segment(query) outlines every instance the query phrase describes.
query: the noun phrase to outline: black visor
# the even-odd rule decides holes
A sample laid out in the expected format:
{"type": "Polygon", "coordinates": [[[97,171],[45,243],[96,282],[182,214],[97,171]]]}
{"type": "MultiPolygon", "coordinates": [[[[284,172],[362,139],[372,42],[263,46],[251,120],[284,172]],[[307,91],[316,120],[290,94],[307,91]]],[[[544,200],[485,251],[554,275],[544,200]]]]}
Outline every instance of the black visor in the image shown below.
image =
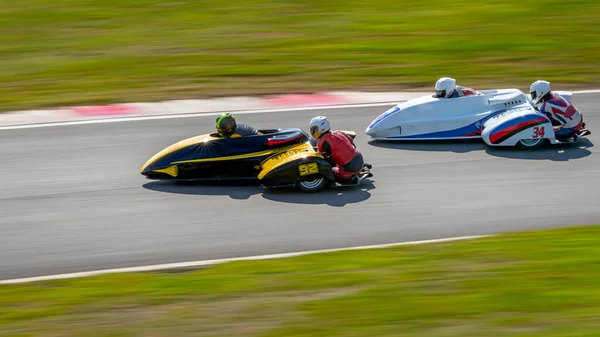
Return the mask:
{"type": "Polygon", "coordinates": [[[535,100],[537,96],[536,91],[534,91],[530,92],[531,95],[531,99],[534,100],[535,100]]]}
{"type": "Polygon", "coordinates": [[[314,126],[310,128],[311,136],[316,139],[317,137],[314,135],[318,135],[319,128],[318,126],[314,126]]]}
{"type": "Polygon", "coordinates": [[[445,97],[446,93],[446,90],[435,90],[435,97],[439,98],[441,97],[445,97]]]}

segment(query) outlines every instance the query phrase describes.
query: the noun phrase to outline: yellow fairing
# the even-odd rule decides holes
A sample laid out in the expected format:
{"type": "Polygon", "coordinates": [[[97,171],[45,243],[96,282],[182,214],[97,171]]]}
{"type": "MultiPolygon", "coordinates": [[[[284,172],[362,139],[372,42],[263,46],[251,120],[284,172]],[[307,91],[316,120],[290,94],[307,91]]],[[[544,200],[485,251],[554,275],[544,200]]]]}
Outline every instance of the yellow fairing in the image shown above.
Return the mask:
{"type": "Polygon", "coordinates": [[[195,144],[212,140],[222,139],[217,137],[213,137],[209,134],[205,134],[186,139],[178,142],[166,148],[155,155],[146,162],[140,170],[140,173],[144,171],[148,165],[165,156],[175,151],[187,146],[195,144]]]}
{"type": "Polygon", "coordinates": [[[314,150],[310,143],[305,143],[298,147],[268,158],[261,164],[262,169],[258,176],[258,179],[261,179],[274,169],[280,166],[296,160],[308,157],[314,157],[323,158],[323,156],[314,150]]]}

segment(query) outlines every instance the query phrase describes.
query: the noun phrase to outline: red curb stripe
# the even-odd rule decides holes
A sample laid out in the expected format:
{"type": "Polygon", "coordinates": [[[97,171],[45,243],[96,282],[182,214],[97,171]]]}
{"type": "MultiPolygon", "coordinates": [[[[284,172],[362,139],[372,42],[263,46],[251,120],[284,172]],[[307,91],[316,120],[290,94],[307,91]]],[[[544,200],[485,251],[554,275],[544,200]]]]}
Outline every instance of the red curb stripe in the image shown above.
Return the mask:
{"type": "Polygon", "coordinates": [[[77,107],[72,109],[72,111],[79,115],[86,116],[102,116],[111,115],[109,116],[118,115],[124,115],[128,114],[133,113],[134,107],[123,105],[116,105],[112,106],[97,106],[77,107]]]}
{"type": "Polygon", "coordinates": [[[317,104],[326,104],[337,103],[335,104],[343,103],[349,101],[344,97],[335,95],[319,94],[288,94],[286,95],[279,95],[271,96],[264,98],[265,102],[270,105],[283,106],[281,105],[290,106],[299,106],[317,104]]]}

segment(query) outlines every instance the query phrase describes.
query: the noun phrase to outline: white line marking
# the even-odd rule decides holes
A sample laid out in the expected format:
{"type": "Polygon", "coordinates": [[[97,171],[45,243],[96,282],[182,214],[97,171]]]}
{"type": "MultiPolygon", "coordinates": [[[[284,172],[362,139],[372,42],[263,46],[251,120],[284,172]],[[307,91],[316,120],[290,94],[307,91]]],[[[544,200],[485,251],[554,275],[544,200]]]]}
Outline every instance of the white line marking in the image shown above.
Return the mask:
{"type": "Polygon", "coordinates": [[[468,236],[426,240],[362,246],[307,251],[264,255],[244,257],[221,259],[184,262],[142,266],[81,272],[43,276],[4,280],[0,280],[0,284],[12,284],[63,279],[88,277],[93,276],[112,273],[121,273],[144,272],[163,270],[198,267],[221,264],[230,262],[254,260],[262,260],[284,258],[313,254],[366,249],[377,249],[408,245],[415,245],[446,242],[475,239],[494,236],[496,235],[480,235],[476,236],[468,236]]]}
{"type": "MultiPolygon", "coordinates": [[[[576,91],[572,91],[573,94],[585,94],[596,93],[600,93],[600,89],[592,89],[590,90],[584,90],[576,91]]],[[[568,91],[567,89],[566,91],[568,91]]]]}
{"type": "MultiPolygon", "coordinates": [[[[0,130],[8,130],[49,127],[92,124],[111,123],[136,121],[155,120],[166,119],[202,117],[217,116],[221,115],[224,111],[216,112],[205,112],[181,114],[157,115],[129,117],[123,117],[88,120],[79,120],[63,122],[54,122],[34,124],[26,124],[6,126],[0,127],[0,130]]],[[[384,106],[389,105],[393,105],[398,102],[392,102],[367,103],[359,104],[349,104],[341,105],[319,106],[284,108],[268,109],[246,110],[228,110],[228,112],[233,112],[237,115],[242,114],[258,114],[284,112],[308,111],[315,110],[337,109],[356,108],[384,106]]]]}
{"type": "MultiPolygon", "coordinates": [[[[31,124],[24,124],[4,126],[0,126],[0,131],[5,130],[27,129],[34,128],[40,128],[58,126],[65,126],[93,124],[112,123],[151,120],[204,117],[217,116],[224,112],[222,111],[216,111],[214,112],[206,112],[179,114],[153,115],[147,116],[125,117],[104,118],[89,120],[79,120],[60,122],[54,122],[31,124]]],[[[285,112],[308,111],[318,110],[351,108],[374,107],[380,106],[393,105],[406,100],[398,100],[396,101],[386,101],[370,103],[345,104],[337,105],[326,105],[267,109],[245,110],[237,110],[233,109],[228,111],[238,114],[256,114],[285,112]]],[[[570,91],[574,94],[591,94],[600,93],[600,89],[589,89],[591,90],[570,91]]],[[[411,94],[409,92],[398,94],[411,94]]]]}

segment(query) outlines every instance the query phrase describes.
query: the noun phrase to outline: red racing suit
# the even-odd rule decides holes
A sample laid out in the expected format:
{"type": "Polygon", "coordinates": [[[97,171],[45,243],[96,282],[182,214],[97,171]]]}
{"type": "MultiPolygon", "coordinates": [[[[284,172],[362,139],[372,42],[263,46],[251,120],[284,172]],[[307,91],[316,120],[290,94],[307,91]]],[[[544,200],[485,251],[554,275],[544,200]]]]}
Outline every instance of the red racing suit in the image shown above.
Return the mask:
{"type": "Polygon", "coordinates": [[[353,176],[360,173],[364,166],[363,158],[361,154],[355,146],[351,138],[342,132],[335,130],[324,134],[319,138],[317,146],[319,152],[324,152],[334,163],[333,171],[336,179],[340,179],[345,180],[349,179],[353,176]]]}

